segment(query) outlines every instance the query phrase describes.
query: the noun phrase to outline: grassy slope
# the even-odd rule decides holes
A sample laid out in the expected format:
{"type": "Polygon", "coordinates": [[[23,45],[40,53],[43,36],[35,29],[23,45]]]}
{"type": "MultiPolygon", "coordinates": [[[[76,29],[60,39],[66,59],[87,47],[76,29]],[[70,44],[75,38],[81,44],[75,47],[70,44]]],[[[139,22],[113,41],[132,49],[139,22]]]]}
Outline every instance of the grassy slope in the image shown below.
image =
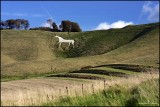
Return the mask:
{"type": "MultiPolygon", "coordinates": [[[[37,31],[18,31],[6,30],[2,31],[1,41],[2,43],[1,47],[2,57],[2,80],[7,81],[12,77],[12,79],[24,79],[32,77],[42,76],[44,82],[43,77],[45,75],[49,75],[56,72],[66,72],[75,70],[79,69],[84,66],[90,65],[95,66],[108,64],[115,63],[119,64],[121,63],[141,65],[159,66],[159,28],[151,29],[147,27],[152,25],[131,26],[121,29],[114,29],[107,31],[96,31],[90,32],[74,33],[67,37],[67,33],[56,33],[37,31]],[[76,43],[83,44],[75,48],[81,50],[75,50],[71,48],[71,50],[66,49],[66,51],[62,50],[61,48],[57,48],[56,38],[53,37],[57,34],[66,38],[73,38],[78,42],[76,43]],[[67,57],[83,56],[84,57],[68,58],[61,58],[57,57],[57,54],[67,57]],[[116,32],[121,35],[116,38],[116,32]],[[108,36],[112,33],[112,37],[108,36]],[[130,33],[131,29],[134,32],[130,33]],[[73,54],[69,53],[73,52],[73,54]]],[[[157,82],[147,82],[131,90],[125,89],[122,87],[113,87],[105,93],[103,91],[92,95],[81,97],[71,97],[62,99],[58,102],[48,102],[42,105],[45,105],[95,105],[131,105],[131,103],[137,105],[138,103],[145,102],[158,103],[159,96],[157,96],[157,82]]],[[[101,67],[92,69],[103,70],[118,72],[122,72],[128,74],[135,74],[132,72],[128,72],[125,70],[116,69],[104,67],[101,67]]],[[[73,73],[79,76],[84,75],[100,77],[104,78],[109,79],[109,77],[104,75],[85,73],[73,73]]],[[[63,44],[63,48],[67,47],[63,44]]],[[[70,77],[66,79],[71,79],[70,77]]],[[[72,80],[77,80],[76,78],[72,80]]]]}
{"type": "Polygon", "coordinates": [[[159,58],[159,27],[150,30],[149,26],[154,25],[158,25],[157,24],[142,25],[132,26],[126,27],[122,29],[113,29],[105,31],[96,31],[90,32],[74,33],[67,37],[67,33],[55,33],[39,31],[20,31],[6,30],[2,30],[1,41],[1,50],[3,58],[2,59],[2,71],[1,73],[3,76],[10,75],[10,76],[35,74],[40,73],[45,73],[53,71],[58,72],[63,71],[67,71],[79,69],[84,66],[91,65],[99,65],[113,63],[119,63],[140,64],[145,65],[158,66],[159,58]],[[62,58],[56,57],[56,52],[62,52],[65,56],[69,52],[73,51],[76,52],[71,55],[78,55],[74,54],[78,51],[73,49],[65,51],[59,51],[63,49],[59,49],[56,47],[56,43],[57,39],[53,37],[57,34],[66,38],[73,38],[79,43],[84,44],[74,49],[82,49],[83,51],[79,50],[79,51],[83,57],[69,58],[62,58]],[[93,54],[91,53],[101,55],[87,56],[93,54]],[[106,54],[99,54],[102,53],[107,52],[106,54]],[[85,51],[89,49],[88,53],[85,51]],[[112,36],[108,35],[112,33],[112,36]],[[90,42],[93,45],[89,45],[90,42]],[[108,48],[112,46],[114,48],[108,48]],[[102,46],[99,48],[100,44],[102,46]],[[132,30],[132,33],[129,32],[132,30]]]}
{"type": "Polygon", "coordinates": [[[159,53],[159,30],[158,28],[154,30],[143,36],[128,44],[124,46],[119,48],[119,49],[109,52],[111,53],[106,54],[106,56],[110,56],[115,59],[119,59],[120,60],[116,62],[119,63],[125,63],[136,64],[149,65],[153,66],[151,65],[155,65],[157,64],[158,66],[159,60],[158,61],[159,53]]]}
{"type": "Polygon", "coordinates": [[[53,102],[49,102],[41,104],[41,105],[46,106],[158,106],[159,104],[159,83],[159,79],[155,79],[153,80],[149,80],[141,83],[141,84],[130,89],[127,88],[122,86],[114,86],[104,91],[101,91],[97,93],[95,93],[91,95],[72,97],[61,98],[59,101],[53,102]]]}
{"type": "Polygon", "coordinates": [[[63,52],[66,56],[67,57],[74,57],[85,56],[94,55],[98,55],[109,52],[112,50],[119,48],[119,47],[129,43],[142,36],[148,33],[157,27],[158,29],[158,23],[154,23],[156,24],[138,25],[134,26],[130,26],[120,29],[115,29],[103,30],[95,31],[85,32],[79,33],[75,35],[70,37],[76,40],[75,48],[71,48],[70,50],[67,50],[63,52]]]}
{"type": "MultiPolygon", "coordinates": [[[[57,40],[57,39],[53,37],[57,34],[61,36],[63,35],[64,36],[68,34],[66,33],[54,33],[42,31],[25,31],[7,30],[2,30],[1,41],[1,45],[2,55],[6,56],[10,56],[12,60],[21,61],[39,60],[46,60],[55,59],[55,53],[53,52],[54,48],[54,44],[55,44],[57,40]]],[[[2,61],[2,65],[4,63],[5,65],[5,61],[6,60],[2,61]]]]}

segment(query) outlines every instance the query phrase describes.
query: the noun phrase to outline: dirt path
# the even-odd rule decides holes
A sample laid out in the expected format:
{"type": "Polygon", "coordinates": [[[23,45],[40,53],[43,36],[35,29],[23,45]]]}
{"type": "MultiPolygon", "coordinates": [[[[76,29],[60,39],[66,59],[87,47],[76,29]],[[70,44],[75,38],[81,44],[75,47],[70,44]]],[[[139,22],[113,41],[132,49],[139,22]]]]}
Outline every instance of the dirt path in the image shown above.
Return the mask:
{"type": "MultiPolygon", "coordinates": [[[[82,95],[82,83],[83,85],[83,91],[87,94],[92,93],[93,88],[96,91],[104,89],[104,81],[100,80],[87,80],[75,79],[55,78],[34,78],[36,79],[31,79],[21,80],[6,82],[1,82],[1,97],[2,105],[28,105],[39,104],[40,102],[44,102],[48,100],[52,100],[60,98],[58,97],[60,96],[64,96],[68,95],[71,96],[76,94],[77,95],[82,95]]],[[[138,84],[149,79],[155,78],[159,78],[159,77],[158,73],[154,73],[150,74],[151,73],[143,73],[137,76],[133,76],[129,78],[119,78],[110,80],[106,80],[105,86],[108,87],[117,84],[128,84],[131,86],[138,84]]]]}

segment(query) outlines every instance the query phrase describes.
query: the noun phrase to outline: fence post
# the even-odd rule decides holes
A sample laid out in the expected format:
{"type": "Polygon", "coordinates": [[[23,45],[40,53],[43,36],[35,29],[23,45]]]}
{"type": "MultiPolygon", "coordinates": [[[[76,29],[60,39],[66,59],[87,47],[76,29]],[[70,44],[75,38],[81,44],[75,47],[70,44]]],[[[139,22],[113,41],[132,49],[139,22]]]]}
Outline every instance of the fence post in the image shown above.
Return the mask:
{"type": "Polygon", "coordinates": [[[104,82],[104,91],[105,89],[106,84],[105,83],[105,79],[104,82]]]}
{"type": "Polygon", "coordinates": [[[66,90],[68,96],[68,87],[66,87],[66,90]]]}
{"type": "Polygon", "coordinates": [[[82,95],[83,93],[83,83],[82,85],[82,95]]]}
{"type": "Polygon", "coordinates": [[[94,85],[92,83],[92,89],[94,95],[94,85]]]}

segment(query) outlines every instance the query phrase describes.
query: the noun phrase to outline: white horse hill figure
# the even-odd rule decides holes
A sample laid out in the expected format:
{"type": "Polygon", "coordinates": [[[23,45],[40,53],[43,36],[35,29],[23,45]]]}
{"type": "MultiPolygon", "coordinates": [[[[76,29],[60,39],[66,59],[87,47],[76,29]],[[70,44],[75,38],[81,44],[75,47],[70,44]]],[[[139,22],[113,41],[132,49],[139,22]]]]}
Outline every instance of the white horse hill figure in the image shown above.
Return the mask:
{"type": "Polygon", "coordinates": [[[69,47],[70,45],[71,44],[72,44],[74,48],[74,40],[68,40],[64,39],[61,37],[56,35],[55,38],[56,36],[59,40],[59,47],[62,45],[60,44],[64,42],[69,43],[69,47]]]}

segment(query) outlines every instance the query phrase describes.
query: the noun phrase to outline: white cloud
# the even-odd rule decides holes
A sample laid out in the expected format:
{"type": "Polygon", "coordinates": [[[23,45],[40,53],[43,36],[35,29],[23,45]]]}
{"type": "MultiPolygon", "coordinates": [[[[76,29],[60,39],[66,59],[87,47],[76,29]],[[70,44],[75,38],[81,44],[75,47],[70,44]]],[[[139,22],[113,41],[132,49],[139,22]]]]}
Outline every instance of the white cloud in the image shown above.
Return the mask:
{"type": "Polygon", "coordinates": [[[52,28],[49,23],[45,22],[46,23],[42,23],[41,26],[43,27],[47,27],[52,28]]]}
{"type": "Polygon", "coordinates": [[[105,29],[116,28],[122,28],[128,25],[132,25],[134,23],[132,22],[127,22],[119,20],[120,21],[115,22],[111,24],[110,24],[106,22],[101,23],[93,30],[100,30],[104,29],[107,30],[105,29]]]}
{"type": "Polygon", "coordinates": [[[148,1],[144,3],[142,10],[142,14],[148,15],[147,16],[147,20],[152,21],[159,21],[159,3],[155,4],[152,3],[154,2],[148,1]]]}
{"type": "Polygon", "coordinates": [[[110,28],[108,23],[104,22],[102,23],[100,23],[95,30],[105,29],[109,29],[110,28]]]}

